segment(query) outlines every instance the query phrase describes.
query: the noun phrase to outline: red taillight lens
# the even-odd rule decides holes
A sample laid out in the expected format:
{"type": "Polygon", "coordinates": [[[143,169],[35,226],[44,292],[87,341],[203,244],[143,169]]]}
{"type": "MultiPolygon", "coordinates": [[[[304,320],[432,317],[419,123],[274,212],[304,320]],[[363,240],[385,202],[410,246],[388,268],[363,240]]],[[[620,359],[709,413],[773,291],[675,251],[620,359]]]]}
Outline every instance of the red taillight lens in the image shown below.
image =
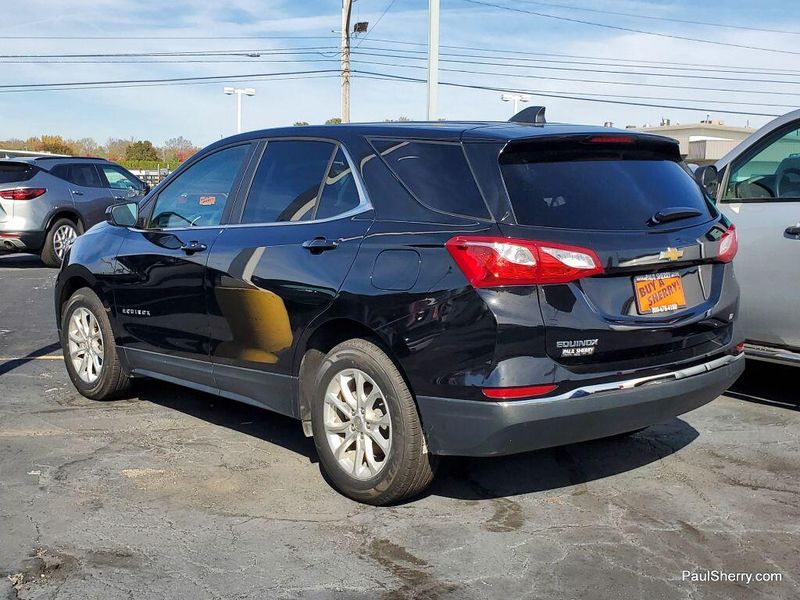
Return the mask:
{"type": "Polygon", "coordinates": [[[0,197],[11,200],[28,200],[36,198],[44,194],[47,190],[44,188],[16,188],[14,189],[0,190],[0,197]]]}
{"type": "Polygon", "coordinates": [[[504,399],[517,399],[541,396],[549,393],[555,390],[557,385],[544,385],[498,388],[483,388],[482,391],[487,398],[503,400],[504,399]]]}
{"type": "Polygon", "coordinates": [[[480,288],[515,285],[528,285],[569,282],[586,276],[602,273],[603,269],[596,254],[589,249],[546,242],[512,239],[499,237],[457,236],[446,243],[447,249],[473,287],[480,288]]]}
{"type": "Polygon", "coordinates": [[[738,249],[738,238],[735,226],[731,224],[720,240],[719,253],[717,259],[721,262],[728,262],[732,261],[736,254],[738,249]]]}

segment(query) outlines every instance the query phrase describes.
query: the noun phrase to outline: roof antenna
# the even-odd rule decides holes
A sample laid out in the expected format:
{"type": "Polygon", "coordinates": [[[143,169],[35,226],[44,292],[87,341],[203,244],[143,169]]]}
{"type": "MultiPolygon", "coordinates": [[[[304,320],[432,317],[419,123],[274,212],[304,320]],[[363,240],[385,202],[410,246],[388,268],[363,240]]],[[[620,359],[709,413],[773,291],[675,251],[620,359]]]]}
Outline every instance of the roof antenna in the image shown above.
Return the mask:
{"type": "Polygon", "coordinates": [[[529,124],[542,125],[546,123],[545,114],[545,106],[529,106],[517,113],[509,119],[509,122],[524,123],[529,124]]]}

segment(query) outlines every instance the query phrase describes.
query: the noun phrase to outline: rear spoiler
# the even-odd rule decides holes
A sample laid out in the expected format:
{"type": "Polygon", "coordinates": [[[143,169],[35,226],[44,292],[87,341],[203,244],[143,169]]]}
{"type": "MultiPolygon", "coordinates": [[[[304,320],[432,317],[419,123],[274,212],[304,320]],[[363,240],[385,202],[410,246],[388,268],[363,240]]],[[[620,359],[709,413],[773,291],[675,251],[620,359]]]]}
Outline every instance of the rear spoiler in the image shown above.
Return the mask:
{"type": "Polygon", "coordinates": [[[648,134],[610,131],[604,132],[533,136],[529,138],[515,139],[507,143],[501,154],[501,158],[524,154],[537,161],[568,160],[595,157],[604,158],[634,159],[640,156],[644,159],[664,159],[679,162],[683,161],[678,141],[667,137],[648,134]]]}

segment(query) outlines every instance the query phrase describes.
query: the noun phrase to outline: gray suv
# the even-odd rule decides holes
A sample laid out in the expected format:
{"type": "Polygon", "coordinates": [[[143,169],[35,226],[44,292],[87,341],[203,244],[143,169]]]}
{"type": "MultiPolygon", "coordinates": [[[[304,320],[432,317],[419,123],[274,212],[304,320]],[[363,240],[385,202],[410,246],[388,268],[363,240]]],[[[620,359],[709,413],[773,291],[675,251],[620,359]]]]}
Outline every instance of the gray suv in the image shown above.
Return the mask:
{"type": "Polygon", "coordinates": [[[65,251],[78,235],[103,219],[106,208],[112,204],[140,197],[148,191],[148,186],[124,168],[107,160],[95,158],[42,156],[33,158],[0,159],[0,252],[31,252],[40,254],[43,262],[50,267],[59,267],[65,251]]]}

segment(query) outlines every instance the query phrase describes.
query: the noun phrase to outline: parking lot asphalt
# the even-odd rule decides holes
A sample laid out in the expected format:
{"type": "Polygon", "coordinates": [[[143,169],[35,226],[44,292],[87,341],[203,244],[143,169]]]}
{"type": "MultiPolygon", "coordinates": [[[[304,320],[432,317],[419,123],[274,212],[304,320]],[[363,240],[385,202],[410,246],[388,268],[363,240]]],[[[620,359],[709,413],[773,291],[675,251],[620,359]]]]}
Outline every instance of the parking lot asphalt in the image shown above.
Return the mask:
{"type": "Polygon", "coordinates": [[[67,379],[53,322],[52,291],[55,274],[31,256],[0,256],[0,594],[9,598],[407,598],[790,598],[800,596],[800,413],[794,384],[800,370],[752,363],[734,389],[703,408],[627,438],[598,441],[503,458],[443,460],[436,480],[425,496],[400,506],[380,509],[357,504],[337,494],[321,476],[312,440],[304,438],[297,421],[171,385],[149,382],[136,387],[137,398],[99,403],[81,397],[67,379]],[[701,576],[715,570],[725,574],[780,573],[780,582],[691,581],[684,571],[701,576]]]}

